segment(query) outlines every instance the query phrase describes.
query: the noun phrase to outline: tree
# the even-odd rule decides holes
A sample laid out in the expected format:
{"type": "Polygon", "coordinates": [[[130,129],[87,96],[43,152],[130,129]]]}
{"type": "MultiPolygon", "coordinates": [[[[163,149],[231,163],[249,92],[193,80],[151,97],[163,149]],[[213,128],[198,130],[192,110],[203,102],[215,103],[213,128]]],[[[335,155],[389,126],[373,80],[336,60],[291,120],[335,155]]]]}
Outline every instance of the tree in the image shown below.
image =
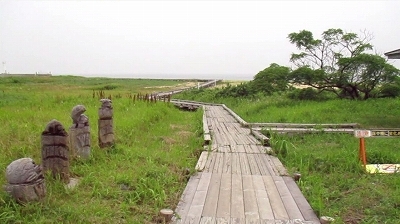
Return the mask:
{"type": "Polygon", "coordinates": [[[291,33],[287,36],[291,43],[296,45],[301,53],[293,53],[290,60],[298,67],[290,74],[290,78],[293,83],[307,85],[322,91],[329,91],[335,93],[338,97],[356,99],[367,99],[373,96],[373,90],[380,85],[391,82],[395,77],[400,75],[400,71],[393,66],[387,63],[387,60],[379,55],[367,53],[368,51],[373,50],[373,46],[369,42],[373,36],[365,32],[360,35],[353,33],[347,33],[340,29],[330,29],[323,32],[321,39],[315,39],[310,31],[304,30],[297,33],[291,33]]]}
{"type": "Polygon", "coordinates": [[[271,65],[258,73],[250,83],[251,88],[256,92],[263,92],[267,94],[270,94],[274,92],[282,91],[287,90],[289,86],[288,77],[290,73],[290,68],[283,66],[281,66],[275,63],[272,63],[271,65]]]}

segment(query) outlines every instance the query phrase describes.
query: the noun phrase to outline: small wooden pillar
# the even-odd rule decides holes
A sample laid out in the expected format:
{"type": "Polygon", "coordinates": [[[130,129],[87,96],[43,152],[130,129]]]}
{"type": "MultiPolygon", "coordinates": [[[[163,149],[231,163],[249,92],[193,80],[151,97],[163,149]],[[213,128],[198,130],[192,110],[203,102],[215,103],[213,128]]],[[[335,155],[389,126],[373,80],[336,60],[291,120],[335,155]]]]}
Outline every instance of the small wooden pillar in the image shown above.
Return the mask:
{"type": "Polygon", "coordinates": [[[77,105],[72,109],[71,116],[73,123],[69,130],[70,130],[69,134],[71,154],[75,157],[86,159],[90,157],[90,133],[89,120],[87,116],[83,114],[87,109],[82,105],[77,105]]]}
{"type": "Polygon", "coordinates": [[[69,183],[69,154],[68,139],[68,135],[64,128],[60,122],[56,120],[51,120],[47,125],[45,129],[42,133],[41,139],[42,147],[42,164],[44,172],[50,171],[55,178],[59,177],[64,183],[69,183]]]}
{"type": "Polygon", "coordinates": [[[99,116],[98,125],[98,131],[99,147],[102,148],[108,147],[113,145],[114,143],[113,121],[113,112],[112,103],[110,99],[101,99],[100,102],[102,103],[101,107],[98,112],[99,116]]]}
{"type": "Polygon", "coordinates": [[[44,178],[41,167],[34,162],[31,158],[22,158],[17,160],[16,160],[9,164],[6,169],[6,177],[8,184],[4,186],[4,190],[10,194],[18,203],[23,204],[32,201],[38,201],[43,198],[44,198],[46,194],[46,190],[44,178]]]}

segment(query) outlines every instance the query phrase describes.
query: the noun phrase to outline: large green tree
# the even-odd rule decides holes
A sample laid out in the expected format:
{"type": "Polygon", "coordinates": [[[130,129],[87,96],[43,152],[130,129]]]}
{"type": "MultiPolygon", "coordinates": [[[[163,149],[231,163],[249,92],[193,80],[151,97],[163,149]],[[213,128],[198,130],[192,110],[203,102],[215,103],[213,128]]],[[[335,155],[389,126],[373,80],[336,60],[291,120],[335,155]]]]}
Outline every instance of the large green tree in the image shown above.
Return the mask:
{"type": "Polygon", "coordinates": [[[283,66],[281,66],[275,63],[271,63],[270,66],[261,71],[257,74],[255,75],[253,80],[250,82],[250,86],[254,92],[263,92],[267,94],[272,94],[273,92],[277,92],[286,90],[289,86],[288,77],[290,72],[290,68],[283,66]]]}
{"type": "Polygon", "coordinates": [[[360,35],[346,32],[340,29],[330,29],[323,32],[321,39],[315,39],[311,31],[303,30],[299,32],[290,33],[288,37],[291,43],[296,45],[300,52],[291,54],[291,61],[295,64],[296,68],[290,75],[291,81],[295,84],[307,85],[323,91],[329,91],[335,93],[338,97],[356,99],[367,99],[374,96],[374,90],[381,85],[392,82],[394,78],[400,74],[399,70],[387,63],[386,59],[376,54],[368,53],[374,48],[370,43],[371,35],[365,32],[360,35]]]}

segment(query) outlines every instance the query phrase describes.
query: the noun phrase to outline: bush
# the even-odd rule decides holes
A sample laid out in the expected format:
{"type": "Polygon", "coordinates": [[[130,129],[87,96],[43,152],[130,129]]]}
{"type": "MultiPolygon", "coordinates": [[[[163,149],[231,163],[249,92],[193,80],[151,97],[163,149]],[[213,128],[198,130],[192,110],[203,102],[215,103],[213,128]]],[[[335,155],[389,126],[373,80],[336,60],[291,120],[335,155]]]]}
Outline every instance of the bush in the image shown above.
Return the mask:
{"type": "Polygon", "coordinates": [[[384,97],[389,97],[394,98],[400,96],[400,85],[398,84],[388,84],[384,86],[383,85],[380,91],[379,97],[386,98],[384,97]]]}
{"type": "Polygon", "coordinates": [[[308,100],[317,101],[326,100],[327,98],[327,96],[321,92],[319,92],[316,90],[310,87],[302,89],[295,89],[288,93],[288,97],[291,99],[298,100],[308,100]]]}

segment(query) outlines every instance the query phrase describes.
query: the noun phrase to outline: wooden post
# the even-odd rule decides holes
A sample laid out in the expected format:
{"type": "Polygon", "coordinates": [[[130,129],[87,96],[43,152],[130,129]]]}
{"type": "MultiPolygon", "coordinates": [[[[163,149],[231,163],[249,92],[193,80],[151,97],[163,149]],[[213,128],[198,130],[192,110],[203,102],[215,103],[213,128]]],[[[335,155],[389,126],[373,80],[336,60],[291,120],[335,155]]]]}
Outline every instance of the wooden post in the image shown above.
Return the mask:
{"type": "Polygon", "coordinates": [[[113,110],[112,106],[111,101],[110,99],[102,99],[99,101],[103,104],[102,105],[98,112],[99,116],[98,125],[98,132],[99,146],[100,148],[104,148],[110,146],[114,144],[113,120],[113,110]]]}
{"type": "Polygon", "coordinates": [[[59,177],[64,183],[69,183],[69,154],[68,139],[68,135],[64,128],[60,122],[56,120],[51,120],[47,125],[41,136],[42,152],[42,164],[44,172],[50,171],[55,178],[59,177]]]}
{"type": "Polygon", "coordinates": [[[365,139],[364,138],[360,138],[360,143],[359,154],[359,158],[362,163],[363,163],[364,167],[365,169],[366,167],[366,162],[367,164],[366,157],[365,141],[365,139]]]}
{"type": "Polygon", "coordinates": [[[31,158],[23,158],[16,160],[9,164],[6,169],[6,177],[8,184],[4,186],[4,190],[10,194],[17,202],[23,204],[32,201],[37,201],[45,197],[46,193],[46,189],[42,169],[39,165],[35,164],[31,158]]]}
{"type": "Polygon", "coordinates": [[[70,128],[70,145],[71,153],[74,157],[76,156],[80,158],[86,159],[90,157],[90,133],[89,120],[87,116],[83,114],[86,110],[83,105],[78,105],[73,108],[71,113],[71,117],[73,121],[73,124],[70,128]]]}

